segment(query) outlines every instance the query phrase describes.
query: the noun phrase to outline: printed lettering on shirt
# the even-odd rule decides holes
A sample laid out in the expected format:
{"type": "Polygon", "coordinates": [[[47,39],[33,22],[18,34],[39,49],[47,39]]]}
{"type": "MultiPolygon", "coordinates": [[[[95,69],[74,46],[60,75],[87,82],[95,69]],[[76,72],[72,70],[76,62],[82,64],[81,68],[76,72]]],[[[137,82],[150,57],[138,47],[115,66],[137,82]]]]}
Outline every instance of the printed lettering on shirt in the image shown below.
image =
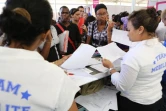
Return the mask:
{"type": "MultiPolygon", "coordinates": [[[[163,63],[158,65],[153,68],[152,69],[151,73],[155,72],[164,68],[166,69],[166,62],[163,63]]],[[[163,59],[166,59],[166,54],[165,53],[161,53],[163,54],[158,54],[160,55],[156,56],[154,61],[153,62],[154,65],[158,63],[157,62],[163,59]]]]}
{"type": "MultiPolygon", "coordinates": [[[[21,98],[18,98],[23,101],[24,99],[24,101],[28,101],[31,95],[28,91],[29,90],[23,91],[21,91],[21,85],[19,84],[14,84],[10,81],[7,81],[3,79],[0,79],[0,93],[3,92],[15,95],[16,96],[20,96],[21,94],[21,98]]],[[[30,111],[31,107],[29,106],[20,106],[8,104],[6,103],[5,105],[1,104],[0,105],[0,111],[2,111],[2,107],[5,108],[5,111],[30,111]]]]}

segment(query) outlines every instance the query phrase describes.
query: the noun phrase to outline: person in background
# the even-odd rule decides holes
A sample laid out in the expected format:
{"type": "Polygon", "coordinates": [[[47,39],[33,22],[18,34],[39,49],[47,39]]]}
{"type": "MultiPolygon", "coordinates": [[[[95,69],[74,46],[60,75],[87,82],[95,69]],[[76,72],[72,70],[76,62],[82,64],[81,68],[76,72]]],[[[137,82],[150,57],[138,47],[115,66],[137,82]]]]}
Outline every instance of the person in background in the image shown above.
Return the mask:
{"type": "Polygon", "coordinates": [[[88,13],[87,11],[88,16],[93,16],[91,14],[90,7],[88,7],[88,13]]]}
{"type": "Polygon", "coordinates": [[[86,20],[85,21],[85,25],[83,26],[84,32],[85,33],[83,37],[82,38],[82,42],[85,43],[86,43],[87,37],[87,32],[88,32],[87,28],[90,22],[92,22],[96,20],[97,19],[93,16],[88,16],[86,20]]]}
{"type": "Polygon", "coordinates": [[[68,7],[64,6],[62,6],[59,11],[60,16],[60,20],[59,22],[55,27],[57,31],[58,35],[64,32],[63,31],[63,30],[67,30],[69,31],[69,35],[68,46],[67,51],[66,53],[62,52],[60,53],[63,55],[69,55],[73,53],[77,48],[80,44],[81,43],[81,39],[78,27],[77,25],[70,22],[70,15],[68,7]]]}
{"type": "Polygon", "coordinates": [[[44,59],[36,50],[39,46],[46,38],[50,32],[50,28],[52,16],[52,10],[50,5],[47,0],[7,0],[4,7],[3,11],[0,15],[0,30],[6,34],[7,42],[6,47],[0,47],[0,64],[1,68],[0,73],[1,73],[0,82],[0,101],[1,105],[0,110],[5,111],[12,111],[16,110],[29,111],[78,111],[76,104],[74,101],[75,94],[81,89],[66,75],[62,69],[55,65],[44,60],[44,59]]]}
{"type": "MultiPolygon", "coordinates": [[[[128,16],[128,12],[124,11],[126,12],[122,12],[114,17],[114,19],[115,25],[114,25],[116,29],[121,30],[127,30],[127,19],[128,21],[127,17],[125,16],[128,16]],[[122,18],[125,17],[126,17],[126,18],[122,18]]],[[[119,48],[126,52],[129,50],[129,46],[124,45],[119,43],[116,43],[119,48]]],[[[110,36],[108,32],[107,35],[108,33],[108,38],[110,36]]],[[[110,29],[109,33],[111,31],[110,29]]]]}
{"type": "Polygon", "coordinates": [[[80,17],[80,11],[78,9],[74,8],[73,7],[70,11],[71,18],[71,22],[77,25],[78,25],[78,24],[80,17]]]}
{"type": "Polygon", "coordinates": [[[80,18],[82,18],[84,13],[84,7],[82,6],[80,6],[77,8],[80,12],[80,18]]]}
{"type": "Polygon", "coordinates": [[[84,24],[85,21],[83,16],[84,12],[84,7],[83,6],[79,6],[78,9],[80,12],[80,17],[78,25],[79,30],[81,35],[85,35],[83,33],[83,29],[82,28],[84,24]]]}
{"type": "Polygon", "coordinates": [[[115,14],[112,14],[112,21],[114,21],[115,14]]]}
{"type": "Polygon", "coordinates": [[[160,83],[162,78],[163,73],[166,68],[165,64],[166,62],[166,58],[163,56],[166,52],[166,48],[159,42],[158,38],[155,37],[155,31],[158,25],[157,17],[156,15],[156,11],[153,7],[148,9],[144,9],[136,11],[133,12],[129,17],[127,26],[128,28],[128,34],[130,41],[134,42],[138,42],[138,44],[130,49],[123,58],[121,65],[121,71],[120,73],[115,70],[113,65],[109,60],[103,59],[103,65],[108,68],[110,69],[111,79],[112,82],[121,93],[118,97],[118,111],[160,111],[160,109],[164,103],[162,96],[162,92],[161,90],[162,88],[160,83]]]}
{"type": "Polygon", "coordinates": [[[83,16],[84,20],[85,22],[88,16],[88,14],[84,12],[83,16]]]}
{"type": "Polygon", "coordinates": [[[87,39],[86,43],[89,44],[93,45],[94,47],[103,46],[108,44],[107,37],[107,30],[108,24],[106,20],[107,14],[107,7],[103,4],[98,4],[95,8],[96,20],[90,23],[89,22],[88,28],[87,39]]]}

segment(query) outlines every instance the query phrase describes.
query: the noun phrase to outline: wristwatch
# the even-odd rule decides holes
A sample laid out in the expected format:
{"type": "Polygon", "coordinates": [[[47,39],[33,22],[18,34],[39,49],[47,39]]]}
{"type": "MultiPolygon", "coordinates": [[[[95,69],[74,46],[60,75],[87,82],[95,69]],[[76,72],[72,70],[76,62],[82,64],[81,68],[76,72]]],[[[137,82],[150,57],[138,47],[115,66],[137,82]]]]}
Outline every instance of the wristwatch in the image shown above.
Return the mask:
{"type": "Polygon", "coordinates": [[[113,70],[115,68],[110,68],[109,71],[113,70]]]}

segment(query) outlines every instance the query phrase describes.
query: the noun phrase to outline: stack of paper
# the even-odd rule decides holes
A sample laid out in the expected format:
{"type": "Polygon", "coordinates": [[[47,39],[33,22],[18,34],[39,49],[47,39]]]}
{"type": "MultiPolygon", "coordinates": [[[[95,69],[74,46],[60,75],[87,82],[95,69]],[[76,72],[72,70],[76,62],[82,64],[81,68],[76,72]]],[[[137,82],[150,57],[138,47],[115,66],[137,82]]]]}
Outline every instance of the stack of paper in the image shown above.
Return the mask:
{"type": "Polygon", "coordinates": [[[94,81],[99,80],[97,78],[91,77],[77,76],[74,75],[72,76],[69,75],[71,79],[75,82],[76,85],[81,86],[94,81]]]}
{"type": "Polygon", "coordinates": [[[114,110],[118,110],[117,103],[117,98],[116,94],[118,91],[110,89],[112,88],[107,87],[103,87],[101,90],[95,93],[89,95],[83,96],[82,95],[78,97],[75,99],[77,103],[81,105],[87,109],[87,110],[92,111],[108,111],[110,109],[114,110]]]}

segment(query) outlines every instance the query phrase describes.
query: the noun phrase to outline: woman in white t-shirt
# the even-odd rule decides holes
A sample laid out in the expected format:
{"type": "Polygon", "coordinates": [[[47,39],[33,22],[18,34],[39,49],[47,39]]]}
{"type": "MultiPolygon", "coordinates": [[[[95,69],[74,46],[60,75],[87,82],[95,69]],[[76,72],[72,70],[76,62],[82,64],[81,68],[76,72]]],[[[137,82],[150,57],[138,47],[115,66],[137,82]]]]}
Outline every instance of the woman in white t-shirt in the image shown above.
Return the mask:
{"type": "Polygon", "coordinates": [[[0,111],[16,111],[20,110],[25,111],[78,111],[77,107],[74,101],[75,94],[79,91],[79,87],[75,85],[73,81],[66,75],[62,69],[55,65],[44,60],[44,59],[39,53],[35,51],[39,46],[46,38],[49,33],[51,23],[52,15],[52,10],[50,5],[47,0],[7,0],[5,8],[3,10],[2,14],[0,14],[0,30],[6,34],[6,47],[0,47],[0,107],[0,111]]]}
{"type": "Polygon", "coordinates": [[[112,82],[121,93],[118,97],[118,104],[119,110],[117,111],[159,111],[161,107],[163,104],[162,92],[161,90],[162,88],[160,83],[162,78],[163,73],[166,68],[166,49],[159,41],[155,36],[155,31],[158,25],[157,17],[156,15],[156,11],[153,7],[148,9],[143,9],[138,11],[134,11],[129,17],[127,26],[129,39],[133,42],[138,42],[138,44],[130,49],[123,58],[123,60],[121,64],[121,71],[120,73],[115,70],[112,64],[109,60],[104,59],[103,61],[103,65],[108,68],[110,68],[111,78],[112,82]]]}

